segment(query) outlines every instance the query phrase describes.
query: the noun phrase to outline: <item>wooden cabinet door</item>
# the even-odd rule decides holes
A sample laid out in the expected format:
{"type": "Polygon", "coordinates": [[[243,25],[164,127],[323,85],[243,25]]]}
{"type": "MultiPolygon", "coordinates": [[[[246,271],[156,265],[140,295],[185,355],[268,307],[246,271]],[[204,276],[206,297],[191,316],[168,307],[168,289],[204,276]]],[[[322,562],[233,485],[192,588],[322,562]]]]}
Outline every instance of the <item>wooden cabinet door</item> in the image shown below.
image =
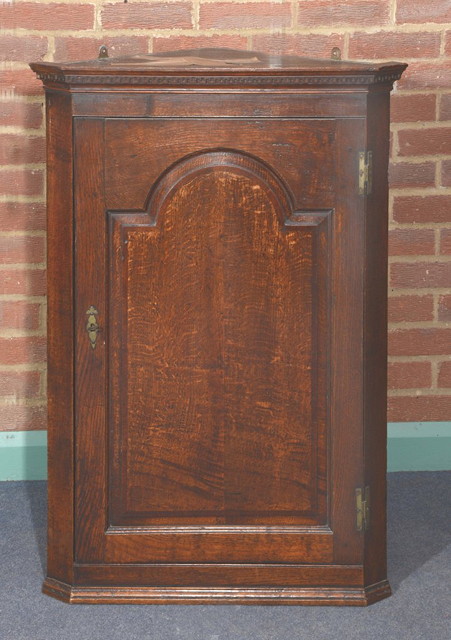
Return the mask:
{"type": "MultiPolygon", "coordinates": [[[[364,127],[358,121],[325,119],[173,119],[169,118],[79,119],[75,122],[76,302],[76,561],[80,564],[160,567],[159,584],[165,584],[161,567],[180,564],[179,581],[195,579],[181,576],[185,565],[221,566],[221,576],[234,566],[359,564],[362,560],[362,535],[355,527],[355,489],[362,480],[362,384],[361,375],[363,222],[357,182],[358,141],[364,127]]],[[[197,573],[197,584],[210,580],[197,573]]]]}

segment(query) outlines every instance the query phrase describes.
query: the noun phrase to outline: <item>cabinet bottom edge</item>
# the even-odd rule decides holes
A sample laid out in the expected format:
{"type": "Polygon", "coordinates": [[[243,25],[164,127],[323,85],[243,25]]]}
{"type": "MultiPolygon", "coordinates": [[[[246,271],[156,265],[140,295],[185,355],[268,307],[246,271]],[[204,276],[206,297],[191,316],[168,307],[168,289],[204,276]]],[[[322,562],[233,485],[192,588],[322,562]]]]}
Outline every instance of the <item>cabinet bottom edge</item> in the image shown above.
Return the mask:
{"type": "Polygon", "coordinates": [[[254,588],[238,587],[209,587],[205,588],[187,587],[162,587],[104,586],[100,587],[82,586],[72,586],[51,578],[46,578],[43,584],[43,593],[71,604],[199,604],[281,605],[366,606],[383,599],[391,595],[391,588],[387,580],[365,587],[289,587],[285,588],[277,587],[254,588]]]}

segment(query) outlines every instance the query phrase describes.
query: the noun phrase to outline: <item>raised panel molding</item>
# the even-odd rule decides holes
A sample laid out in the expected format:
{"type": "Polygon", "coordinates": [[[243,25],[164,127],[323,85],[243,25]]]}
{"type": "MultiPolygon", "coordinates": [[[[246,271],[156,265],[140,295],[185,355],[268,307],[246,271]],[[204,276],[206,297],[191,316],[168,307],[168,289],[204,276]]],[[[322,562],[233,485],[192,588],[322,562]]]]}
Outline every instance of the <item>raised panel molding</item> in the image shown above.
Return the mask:
{"type": "MultiPolygon", "coordinates": [[[[130,329],[138,323],[141,331],[161,345],[175,343],[180,339],[186,342],[180,351],[169,354],[167,346],[162,346],[163,352],[148,353],[158,370],[165,363],[160,373],[164,377],[173,360],[196,371],[205,355],[188,358],[189,348],[187,341],[200,330],[207,343],[210,329],[201,319],[211,312],[211,326],[216,326],[219,335],[211,339],[212,348],[219,350],[215,355],[207,358],[200,367],[206,368],[196,383],[198,389],[205,384],[205,394],[220,395],[219,405],[227,405],[233,378],[232,370],[240,360],[240,349],[253,338],[252,319],[249,323],[247,339],[242,335],[242,347],[233,345],[234,333],[239,334],[241,324],[233,307],[246,308],[246,289],[234,293],[240,297],[228,306],[227,295],[233,295],[234,281],[241,280],[244,288],[249,274],[240,270],[236,262],[244,254],[255,251],[254,259],[245,263],[252,268],[260,260],[265,266],[260,277],[274,264],[285,270],[283,274],[266,275],[274,293],[268,296],[268,291],[252,304],[261,305],[263,299],[283,294],[284,283],[295,282],[299,277],[305,281],[303,292],[293,289],[293,296],[287,294],[274,311],[280,318],[284,304],[289,306],[291,298],[298,296],[297,302],[310,317],[302,324],[293,324],[294,332],[308,336],[309,345],[301,348],[311,352],[315,343],[315,357],[304,355],[304,366],[313,371],[313,384],[297,402],[305,403],[306,422],[310,424],[310,431],[304,433],[299,444],[306,452],[297,454],[305,475],[301,483],[310,489],[299,493],[296,509],[293,502],[278,513],[253,510],[247,512],[244,504],[239,505],[240,518],[234,526],[278,525],[278,520],[289,518],[298,529],[301,513],[303,526],[327,527],[326,498],[326,462],[325,455],[327,424],[327,409],[319,409],[325,402],[327,381],[324,375],[327,341],[323,333],[327,324],[328,302],[329,239],[332,210],[294,210],[292,197],[287,187],[275,172],[253,155],[222,149],[189,155],[168,168],[160,177],[150,191],[144,211],[109,211],[110,229],[110,260],[111,284],[110,301],[122,300],[123,310],[110,309],[111,325],[111,343],[115,354],[115,335],[128,342],[130,329]],[[176,279],[182,281],[196,267],[186,255],[198,256],[217,245],[211,264],[204,262],[200,272],[183,289],[183,297],[189,296],[192,288],[210,286],[212,298],[218,294],[220,299],[212,302],[218,309],[205,307],[199,316],[188,313],[184,326],[190,329],[191,333],[171,337],[171,329],[166,326],[158,327],[158,315],[149,307],[148,314],[154,321],[153,330],[136,311],[133,295],[133,273],[138,271],[143,278],[144,261],[157,264],[164,260],[166,277],[172,257],[178,255],[180,263],[173,280],[167,286],[174,288],[176,279]],[[211,211],[219,210],[222,220],[207,222],[202,219],[209,214],[209,206],[196,199],[196,189],[216,189],[217,185],[219,190],[213,198],[210,193],[211,211]],[[197,221],[184,202],[183,189],[190,197],[198,215],[197,221]],[[149,252],[160,243],[167,242],[160,257],[149,252]],[[205,275],[209,269],[214,270],[216,281],[205,284],[205,275]],[[216,391],[208,390],[217,373],[218,377],[216,391]],[[313,295],[317,297],[312,310],[316,317],[311,316],[310,306],[313,295]],[[227,206],[227,193],[230,193],[230,211],[226,211],[227,206]],[[174,198],[176,202],[176,215],[170,205],[174,198]],[[311,272],[313,259],[319,271],[311,272]],[[215,238],[209,249],[209,235],[215,238]],[[243,219],[256,219],[246,225],[243,219]],[[137,246],[139,257],[132,256],[137,246]],[[285,269],[291,260],[290,274],[285,269]],[[259,258],[259,246],[265,248],[259,258]],[[227,273],[229,269],[232,273],[227,283],[227,273]],[[293,269],[297,270],[298,278],[294,277],[293,269]],[[307,301],[301,302],[302,296],[307,296],[307,301]],[[236,193],[242,194],[238,203],[236,193]],[[311,406],[312,399],[318,406],[311,406]],[[252,206],[262,209],[253,211],[252,206]],[[126,313],[127,307],[133,317],[126,313]],[[250,197],[250,206],[245,205],[250,197]],[[246,522],[246,512],[250,521],[246,522]]],[[[113,454],[110,469],[110,534],[137,524],[149,531],[154,530],[151,522],[157,518],[159,527],[174,524],[174,510],[162,509],[155,513],[143,507],[144,494],[153,492],[151,486],[146,489],[129,486],[131,476],[137,478],[146,464],[150,470],[157,466],[157,459],[145,460],[137,449],[132,452],[127,444],[130,440],[136,442],[137,433],[130,437],[128,415],[123,414],[128,401],[125,395],[130,376],[136,376],[132,387],[139,386],[141,395],[146,388],[148,395],[154,393],[160,383],[155,382],[151,389],[146,387],[148,374],[136,375],[141,366],[139,358],[130,366],[124,349],[118,342],[117,356],[111,358],[110,404],[114,426],[112,431],[116,436],[112,445],[113,454]],[[128,454],[120,456],[118,452],[126,450],[128,454]]],[[[220,446],[215,438],[203,436],[205,448],[210,441],[214,443],[216,454],[214,461],[204,450],[205,462],[217,469],[217,476],[207,481],[211,497],[213,486],[217,491],[217,501],[213,504],[204,503],[201,508],[187,508],[182,513],[177,505],[179,526],[191,526],[197,521],[201,527],[227,524],[227,516],[220,516],[225,480],[220,457],[226,454],[227,427],[223,424],[219,437],[224,444],[220,446]]],[[[282,340],[286,351],[290,342],[295,337],[281,336],[264,338],[260,348],[272,339],[281,351],[272,353],[274,375],[279,380],[280,396],[271,400],[265,410],[273,412],[275,406],[283,407],[286,403],[283,398],[288,380],[284,381],[283,367],[291,367],[296,371],[295,361],[281,362],[281,370],[276,374],[276,359],[290,358],[276,342],[282,340]]],[[[193,481],[194,467],[198,476],[202,474],[203,457],[196,456],[191,462],[191,470],[185,469],[187,486],[193,481]]],[[[186,376],[182,387],[177,387],[179,394],[187,392],[191,398],[195,389],[189,389],[186,376]]],[[[228,523],[233,526],[238,507],[228,509],[228,523]]],[[[168,465],[174,464],[167,458],[159,472],[167,479],[168,465]]],[[[158,281],[158,266],[154,266],[157,273],[148,272],[145,277],[149,282],[153,277],[158,281]]],[[[258,361],[252,374],[257,376],[265,365],[258,361]]],[[[167,450],[162,456],[171,458],[173,448],[168,441],[167,450]]],[[[283,422],[295,424],[297,418],[293,415],[289,420],[286,416],[283,422]]],[[[310,385],[310,373],[303,374],[304,383],[310,385]]],[[[218,423],[224,422],[224,416],[219,415],[211,421],[218,423]]],[[[215,411],[213,399],[204,410],[215,411]]],[[[274,456],[287,456],[287,452],[274,450],[274,456]]],[[[192,425],[203,416],[191,415],[192,425]]],[[[164,292],[153,289],[153,295],[164,296],[164,292]]],[[[255,310],[256,322],[261,321],[261,314],[255,310]]],[[[183,315],[187,311],[181,306],[176,312],[183,315]]],[[[299,433],[308,428],[297,423],[299,433]]],[[[255,495],[247,502],[255,504],[258,500],[255,495]]],[[[191,307],[198,307],[194,293],[191,307]]],[[[238,480],[245,470],[237,471],[238,480]]],[[[134,333],[131,342],[140,338],[134,333]]],[[[296,477],[296,466],[290,473],[296,477]]],[[[250,290],[257,285],[249,282],[250,290]]],[[[133,395],[135,404],[141,401],[133,395]]],[[[178,405],[177,416],[183,410],[178,405]]],[[[152,411],[159,411],[156,404],[152,411]]],[[[142,349],[150,349],[147,343],[142,349]]],[[[172,299],[178,294],[171,292],[172,299]]],[[[174,326],[178,322],[174,315],[174,326]]],[[[177,473],[182,471],[178,464],[177,473]]],[[[141,300],[141,307],[147,303],[141,300]]],[[[289,393],[295,393],[293,386],[289,393]]],[[[275,449],[279,446],[274,440],[275,449]]]]}
{"type": "Polygon", "coordinates": [[[143,210],[109,210],[108,215],[113,224],[117,221],[123,223],[128,227],[145,224],[149,226],[156,226],[158,214],[167,197],[176,189],[180,181],[199,172],[216,169],[227,168],[237,173],[246,173],[268,187],[268,192],[272,192],[279,203],[281,211],[285,211],[289,214],[279,220],[288,226],[315,226],[322,223],[332,213],[332,209],[328,208],[315,210],[295,208],[293,197],[288,186],[284,182],[262,159],[240,151],[225,149],[203,151],[199,153],[190,154],[176,162],[170,167],[156,180],[155,184],[149,191],[143,210]]]}

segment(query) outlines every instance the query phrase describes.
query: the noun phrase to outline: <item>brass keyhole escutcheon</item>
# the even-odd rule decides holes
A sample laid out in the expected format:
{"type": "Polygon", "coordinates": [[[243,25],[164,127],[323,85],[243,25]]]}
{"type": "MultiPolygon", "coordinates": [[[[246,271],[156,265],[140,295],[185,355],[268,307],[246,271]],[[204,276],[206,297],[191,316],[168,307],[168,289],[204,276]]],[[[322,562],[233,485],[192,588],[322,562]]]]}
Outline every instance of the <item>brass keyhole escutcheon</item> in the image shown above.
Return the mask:
{"type": "Polygon", "coordinates": [[[86,328],[90,342],[92,348],[95,349],[98,335],[100,328],[97,321],[98,311],[92,304],[86,313],[88,317],[86,328]]]}

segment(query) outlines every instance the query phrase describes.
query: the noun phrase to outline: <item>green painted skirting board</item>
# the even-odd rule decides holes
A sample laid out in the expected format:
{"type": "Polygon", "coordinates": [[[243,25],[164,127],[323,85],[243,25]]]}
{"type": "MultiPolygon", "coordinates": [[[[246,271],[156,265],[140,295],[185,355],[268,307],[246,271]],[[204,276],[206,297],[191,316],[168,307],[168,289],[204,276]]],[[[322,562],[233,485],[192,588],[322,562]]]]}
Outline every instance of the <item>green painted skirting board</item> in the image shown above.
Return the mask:
{"type": "Polygon", "coordinates": [[[387,466],[389,471],[428,471],[451,470],[451,421],[447,422],[426,422],[388,423],[387,466]]]}
{"type": "MultiPolygon", "coordinates": [[[[388,423],[388,471],[418,471],[451,470],[451,422],[413,422],[408,423],[388,423]]],[[[18,431],[16,432],[0,432],[0,481],[37,480],[46,480],[47,452],[47,436],[46,431],[18,431]]]]}
{"type": "Polygon", "coordinates": [[[47,473],[47,432],[43,430],[41,431],[26,431],[0,432],[0,481],[37,480],[42,480],[46,479],[47,473]]]}

